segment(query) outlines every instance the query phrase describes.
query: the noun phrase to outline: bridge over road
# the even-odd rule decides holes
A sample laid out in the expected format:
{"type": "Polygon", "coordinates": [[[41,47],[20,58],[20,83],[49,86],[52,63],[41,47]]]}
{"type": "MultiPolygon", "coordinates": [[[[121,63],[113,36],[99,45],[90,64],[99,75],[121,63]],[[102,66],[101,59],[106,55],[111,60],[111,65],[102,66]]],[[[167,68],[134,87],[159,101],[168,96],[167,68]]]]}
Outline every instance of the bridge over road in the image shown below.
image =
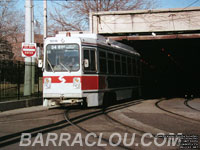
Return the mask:
{"type": "Polygon", "coordinates": [[[161,97],[183,97],[188,94],[198,97],[200,96],[200,82],[199,78],[200,74],[200,68],[199,70],[200,63],[199,59],[200,53],[200,7],[193,7],[191,8],[165,9],[159,10],[141,10],[125,11],[105,12],[91,13],[90,18],[90,28],[91,32],[100,34],[129,45],[135,48],[141,54],[142,72],[142,79],[143,95],[149,97],[149,96],[154,97],[156,96],[161,97]]]}
{"type": "Polygon", "coordinates": [[[91,13],[90,18],[90,29],[93,33],[97,33],[105,35],[116,36],[115,39],[119,38],[131,40],[141,40],[162,39],[185,38],[200,38],[200,7],[194,7],[192,8],[184,8],[152,10],[142,10],[124,11],[102,12],[95,13],[91,13]]]}

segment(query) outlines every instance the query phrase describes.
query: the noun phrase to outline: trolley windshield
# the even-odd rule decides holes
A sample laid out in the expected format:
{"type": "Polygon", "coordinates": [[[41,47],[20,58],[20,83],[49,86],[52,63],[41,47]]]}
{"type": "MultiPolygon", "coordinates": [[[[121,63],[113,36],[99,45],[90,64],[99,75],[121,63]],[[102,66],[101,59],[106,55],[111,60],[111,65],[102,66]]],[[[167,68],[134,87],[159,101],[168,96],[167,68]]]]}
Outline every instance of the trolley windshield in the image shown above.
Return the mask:
{"type": "Polygon", "coordinates": [[[46,70],[50,72],[61,71],[65,71],[69,72],[73,71],[77,71],[80,69],[79,52],[79,46],[76,44],[49,44],[48,46],[47,44],[46,51],[47,55],[46,56],[46,70]]]}

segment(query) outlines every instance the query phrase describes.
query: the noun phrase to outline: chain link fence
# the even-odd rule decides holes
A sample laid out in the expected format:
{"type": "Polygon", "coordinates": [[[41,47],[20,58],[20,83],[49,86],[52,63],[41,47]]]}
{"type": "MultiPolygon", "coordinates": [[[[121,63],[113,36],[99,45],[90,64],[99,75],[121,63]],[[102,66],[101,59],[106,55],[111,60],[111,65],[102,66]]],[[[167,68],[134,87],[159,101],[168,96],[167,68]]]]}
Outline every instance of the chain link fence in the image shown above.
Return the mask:
{"type": "MultiPolygon", "coordinates": [[[[25,63],[20,61],[6,60],[0,60],[0,102],[4,101],[13,100],[19,100],[25,98],[23,95],[24,91],[24,77],[25,67],[25,63]]],[[[35,70],[35,78],[34,93],[32,93],[31,97],[41,97],[42,95],[42,70],[35,65],[34,64],[35,70]]]]}

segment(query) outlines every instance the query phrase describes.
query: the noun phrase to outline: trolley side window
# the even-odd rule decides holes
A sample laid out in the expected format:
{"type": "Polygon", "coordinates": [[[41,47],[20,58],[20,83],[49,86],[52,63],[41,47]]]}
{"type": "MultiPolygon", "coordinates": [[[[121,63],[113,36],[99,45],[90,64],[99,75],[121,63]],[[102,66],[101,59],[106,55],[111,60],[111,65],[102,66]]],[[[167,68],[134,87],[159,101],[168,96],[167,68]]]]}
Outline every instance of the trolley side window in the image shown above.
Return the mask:
{"type": "Polygon", "coordinates": [[[106,56],[106,52],[102,51],[99,51],[99,65],[100,73],[107,73],[107,63],[106,56]]]}
{"type": "Polygon", "coordinates": [[[107,66],[106,53],[105,51],[101,51],[100,49],[99,54],[99,72],[102,73],[107,73],[107,66]]]}
{"type": "Polygon", "coordinates": [[[134,57],[132,57],[132,66],[133,64],[132,71],[132,75],[136,75],[136,58],[134,57]]]}
{"type": "Polygon", "coordinates": [[[86,66],[88,67],[84,66],[84,71],[87,72],[96,72],[96,58],[95,49],[91,48],[85,48],[83,49],[84,53],[84,61],[88,60],[86,61],[88,61],[88,66],[86,66]]]}
{"type": "Polygon", "coordinates": [[[118,55],[115,55],[115,66],[116,74],[121,74],[121,65],[120,60],[121,62],[120,55],[116,54],[118,55]]]}
{"type": "Polygon", "coordinates": [[[108,71],[110,74],[114,74],[114,67],[115,69],[114,64],[114,55],[111,53],[106,54],[108,55],[107,59],[108,57],[108,71]]]}
{"type": "Polygon", "coordinates": [[[96,61],[95,57],[96,59],[95,54],[95,50],[90,50],[90,58],[91,66],[90,64],[91,68],[91,71],[96,71],[96,62],[95,59],[96,61]]]}
{"type": "Polygon", "coordinates": [[[125,75],[127,74],[127,65],[126,56],[122,56],[122,74],[125,75]]]}
{"type": "Polygon", "coordinates": [[[131,57],[127,57],[128,70],[128,75],[131,75],[132,71],[131,73],[132,69],[132,64],[131,57]]]}
{"type": "Polygon", "coordinates": [[[137,65],[136,67],[137,69],[137,74],[139,77],[140,73],[140,59],[138,57],[136,61],[137,65]]]}

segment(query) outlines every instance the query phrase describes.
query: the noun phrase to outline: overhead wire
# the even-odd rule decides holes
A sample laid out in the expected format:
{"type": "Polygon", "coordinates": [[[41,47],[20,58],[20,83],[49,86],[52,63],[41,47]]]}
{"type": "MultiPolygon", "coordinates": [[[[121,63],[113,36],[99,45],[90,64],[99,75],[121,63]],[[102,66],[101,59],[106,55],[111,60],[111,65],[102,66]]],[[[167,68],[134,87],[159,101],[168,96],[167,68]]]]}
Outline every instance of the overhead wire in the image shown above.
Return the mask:
{"type": "Polygon", "coordinates": [[[197,3],[198,2],[200,1],[198,0],[197,0],[193,2],[184,8],[183,10],[197,3]]]}

